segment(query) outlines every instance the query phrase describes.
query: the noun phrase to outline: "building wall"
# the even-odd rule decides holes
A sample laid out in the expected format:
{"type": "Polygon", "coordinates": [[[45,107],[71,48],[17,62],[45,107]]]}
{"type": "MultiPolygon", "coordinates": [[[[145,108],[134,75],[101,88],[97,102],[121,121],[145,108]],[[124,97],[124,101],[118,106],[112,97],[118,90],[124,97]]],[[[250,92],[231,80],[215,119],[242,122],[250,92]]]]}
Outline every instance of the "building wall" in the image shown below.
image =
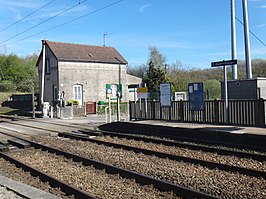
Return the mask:
{"type": "Polygon", "coordinates": [[[266,99],[266,78],[257,78],[257,86],[258,84],[260,98],[266,99]]]}
{"type": "MultiPolygon", "coordinates": [[[[54,100],[53,98],[54,86],[58,87],[57,88],[56,100],[60,100],[60,96],[64,90],[64,100],[66,101],[74,99],[73,92],[73,85],[79,84],[83,86],[83,103],[88,101],[92,101],[96,102],[101,101],[107,101],[106,96],[106,84],[119,84],[119,78],[122,85],[122,97],[121,101],[125,101],[134,100],[134,94],[129,92],[127,86],[129,84],[137,84],[142,82],[142,79],[131,75],[126,74],[126,64],[114,64],[96,63],[74,62],[57,62],[56,58],[48,47],[46,47],[46,59],[50,59],[50,68],[51,70],[49,74],[45,74],[44,95],[44,102],[48,102],[52,105],[54,100]]],[[[42,68],[43,60],[42,55],[40,55],[38,64],[39,82],[39,96],[41,97],[42,88],[41,84],[42,74],[42,68]]]]}
{"type": "MultiPolygon", "coordinates": [[[[44,102],[50,102],[50,105],[53,101],[53,88],[55,85],[58,89],[58,64],[57,60],[54,56],[50,49],[51,48],[46,47],[45,52],[45,58],[48,59],[49,59],[50,65],[50,72],[49,74],[45,74],[44,87],[44,102]]],[[[39,83],[39,96],[41,99],[42,87],[42,75],[43,57],[41,53],[40,58],[38,65],[39,83]]],[[[58,97],[59,96],[55,97],[58,98],[58,97]]]]}
{"type": "MultiPolygon", "coordinates": [[[[127,85],[132,84],[138,84],[142,83],[142,79],[138,77],[127,74],[127,85]]],[[[137,100],[137,94],[136,90],[138,89],[135,89],[135,92],[129,92],[129,90],[126,86],[126,90],[128,94],[128,100],[131,101],[137,100]]]]}
{"type": "MultiPolygon", "coordinates": [[[[236,80],[234,80],[228,81],[228,99],[257,99],[261,98],[266,99],[266,78],[253,78],[255,79],[236,80]]],[[[224,98],[224,85],[222,81],[221,85],[222,99],[224,98]]]]}
{"type": "MultiPolygon", "coordinates": [[[[122,101],[129,101],[129,94],[127,88],[128,81],[127,83],[126,65],[113,64],[93,63],[71,62],[59,62],[59,79],[60,83],[59,88],[59,92],[65,91],[65,100],[70,100],[74,98],[73,93],[73,86],[76,84],[81,84],[83,87],[83,102],[92,101],[106,101],[106,84],[119,84],[119,72],[121,79],[120,81],[122,85],[122,101]]],[[[136,79],[132,78],[131,81],[137,81],[136,79]]]]}

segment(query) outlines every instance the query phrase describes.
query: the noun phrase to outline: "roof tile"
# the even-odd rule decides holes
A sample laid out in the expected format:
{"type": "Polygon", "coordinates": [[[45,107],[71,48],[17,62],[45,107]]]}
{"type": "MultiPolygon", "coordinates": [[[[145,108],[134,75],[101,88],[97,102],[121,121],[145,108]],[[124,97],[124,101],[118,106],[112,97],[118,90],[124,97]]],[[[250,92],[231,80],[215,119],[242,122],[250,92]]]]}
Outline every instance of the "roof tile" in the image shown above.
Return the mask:
{"type": "Polygon", "coordinates": [[[88,62],[108,63],[123,64],[127,64],[127,62],[120,54],[115,48],[107,46],[95,46],[89,45],[73,44],[69,43],[53,42],[45,40],[46,43],[53,52],[56,57],[59,61],[67,61],[88,62]]]}

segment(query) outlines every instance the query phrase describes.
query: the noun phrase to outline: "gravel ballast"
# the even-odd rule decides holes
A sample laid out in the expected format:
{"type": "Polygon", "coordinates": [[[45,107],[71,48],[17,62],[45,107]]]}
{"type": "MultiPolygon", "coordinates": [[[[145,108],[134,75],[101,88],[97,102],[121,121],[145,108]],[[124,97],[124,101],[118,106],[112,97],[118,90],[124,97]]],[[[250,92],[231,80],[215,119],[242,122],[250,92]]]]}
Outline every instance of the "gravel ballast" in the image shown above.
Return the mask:
{"type": "Polygon", "coordinates": [[[93,139],[119,144],[146,149],[155,151],[159,152],[168,153],[174,155],[192,158],[198,159],[206,161],[215,162],[228,165],[241,167],[258,170],[259,171],[266,171],[266,163],[265,161],[261,162],[250,158],[241,158],[234,156],[224,155],[220,155],[216,153],[207,152],[195,150],[191,150],[186,148],[182,148],[171,146],[167,146],[160,144],[149,143],[141,141],[138,141],[121,138],[113,138],[108,136],[106,137],[98,136],[93,139]]]}
{"type": "Polygon", "coordinates": [[[93,143],[54,137],[41,137],[36,140],[56,148],[67,151],[71,153],[86,157],[120,167],[141,173],[176,184],[196,189],[212,195],[224,198],[266,198],[266,179],[247,176],[215,169],[209,169],[198,165],[194,165],[182,162],[173,161],[173,160],[159,158],[154,156],[149,156],[139,153],[135,153],[131,151],[98,145],[93,143]]]}
{"type": "Polygon", "coordinates": [[[141,186],[140,184],[136,183],[134,179],[123,178],[118,175],[108,174],[103,170],[96,169],[92,166],[83,166],[82,163],[77,162],[67,159],[62,156],[60,156],[36,149],[34,150],[24,150],[19,152],[15,152],[11,153],[12,156],[21,161],[47,173],[52,176],[65,182],[82,190],[90,193],[98,198],[106,198],[110,199],[123,198],[145,198],[149,199],[158,198],[180,198],[169,192],[162,192],[156,189],[149,185],[141,186]]]}

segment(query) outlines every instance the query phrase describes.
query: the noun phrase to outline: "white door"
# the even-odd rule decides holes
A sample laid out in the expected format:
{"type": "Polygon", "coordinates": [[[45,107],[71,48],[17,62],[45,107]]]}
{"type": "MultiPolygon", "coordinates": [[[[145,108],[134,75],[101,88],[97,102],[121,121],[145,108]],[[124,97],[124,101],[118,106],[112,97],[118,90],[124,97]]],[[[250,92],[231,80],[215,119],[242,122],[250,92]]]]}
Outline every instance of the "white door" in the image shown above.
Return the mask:
{"type": "Polygon", "coordinates": [[[82,85],[74,85],[73,90],[73,96],[74,100],[78,101],[80,106],[81,104],[82,106],[83,100],[82,101],[83,97],[82,85]]]}

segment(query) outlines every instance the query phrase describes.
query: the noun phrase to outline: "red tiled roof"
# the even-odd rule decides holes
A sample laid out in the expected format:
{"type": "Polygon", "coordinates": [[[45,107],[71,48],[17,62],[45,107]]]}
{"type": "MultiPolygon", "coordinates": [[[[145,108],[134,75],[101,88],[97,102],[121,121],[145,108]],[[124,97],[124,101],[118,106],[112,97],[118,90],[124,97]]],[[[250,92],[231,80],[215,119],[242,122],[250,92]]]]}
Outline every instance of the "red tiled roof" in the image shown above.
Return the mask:
{"type": "Polygon", "coordinates": [[[50,48],[58,60],[59,61],[65,61],[86,62],[91,62],[104,63],[127,64],[127,62],[119,53],[115,48],[106,46],[93,46],[89,45],[73,44],[69,43],[53,42],[45,40],[46,45],[50,48]]]}

